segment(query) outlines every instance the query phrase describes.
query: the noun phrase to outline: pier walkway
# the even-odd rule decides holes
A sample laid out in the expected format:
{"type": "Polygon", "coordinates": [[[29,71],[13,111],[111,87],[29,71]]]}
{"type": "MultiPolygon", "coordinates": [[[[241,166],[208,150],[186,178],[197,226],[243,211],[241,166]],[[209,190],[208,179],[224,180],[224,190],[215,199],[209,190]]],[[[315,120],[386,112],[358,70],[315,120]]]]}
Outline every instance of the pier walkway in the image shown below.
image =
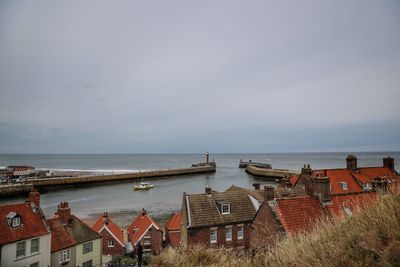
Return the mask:
{"type": "Polygon", "coordinates": [[[293,175],[300,174],[300,171],[289,170],[279,169],[272,169],[260,168],[256,166],[252,165],[248,165],[246,169],[246,172],[252,175],[262,177],[279,179],[279,180],[293,175]]]}

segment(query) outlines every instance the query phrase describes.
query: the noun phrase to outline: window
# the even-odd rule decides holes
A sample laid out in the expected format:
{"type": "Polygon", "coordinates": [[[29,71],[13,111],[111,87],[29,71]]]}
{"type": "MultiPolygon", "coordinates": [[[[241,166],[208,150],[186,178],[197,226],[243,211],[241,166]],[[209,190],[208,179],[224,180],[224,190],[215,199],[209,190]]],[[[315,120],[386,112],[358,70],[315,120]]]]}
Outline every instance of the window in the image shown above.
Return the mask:
{"type": "Polygon", "coordinates": [[[93,264],[92,260],[88,260],[90,261],[87,261],[83,263],[83,267],[92,267],[93,265],[93,264]]]}
{"type": "Polygon", "coordinates": [[[217,228],[211,228],[210,231],[210,243],[217,243],[217,228]]]}
{"type": "Polygon", "coordinates": [[[230,205],[228,204],[222,204],[221,209],[221,213],[224,214],[229,214],[230,212],[230,205]]]}
{"type": "Polygon", "coordinates": [[[150,245],[151,243],[151,241],[150,236],[146,236],[145,235],[143,244],[146,245],[150,245]]]}
{"type": "Polygon", "coordinates": [[[114,240],[108,240],[108,247],[114,247],[115,245],[114,240]]]}
{"type": "Polygon", "coordinates": [[[351,217],[353,214],[351,208],[347,206],[344,206],[343,209],[345,213],[348,217],[351,217]]]}
{"type": "Polygon", "coordinates": [[[225,229],[226,241],[232,241],[232,226],[227,226],[225,229]]]}
{"type": "Polygon", "coordinates": [[[339,183],[342,190],[348,190],[347,182],[341,182],[339,183]]]}
{"type": "Polygon", "coordinates": [[[93,249],[93,243],[91,242],[87,242],[89,243],[84,243],[83,246],[83,254],[85,254],[91,252],[93,249]]]}
{"type": "Polygon", "coordinates": [[[37,263],[30,264],[30,267],[39,267],[39,262],[35,262],[37,263]]]}
{"type": "Polygon", "coordinates": [[[32,239],[31,242],[31,254],[34,253],[40,252],[39,251],[39,238],[34,238],[36,239],[32,239]]]}
{"type": "Polygon", "coordinates": [[[59,253],[59,262],[61,263],[66,262],[70,260],[70,251],[71,250],[67,249],[62,251],[59,253]]]}
{"type": "Polygon", "coordinates": [[[19,227],[21,223],[20,222],[20,217],[16,217],[12,219],[12,227],[19,227]]]}
{"type": "Polygon", "coordinates": [[[24,241],[22,242],[17,243],[16,257],[18,257],[25,256],[25,252],[26,242],[24,241]]]}
{"type": "Polygon", "coordinates": [[[243,239],[244,228],[241,224],[241,226],[238,226],[237,231],[237,238],[238,240],[243,239]]]}

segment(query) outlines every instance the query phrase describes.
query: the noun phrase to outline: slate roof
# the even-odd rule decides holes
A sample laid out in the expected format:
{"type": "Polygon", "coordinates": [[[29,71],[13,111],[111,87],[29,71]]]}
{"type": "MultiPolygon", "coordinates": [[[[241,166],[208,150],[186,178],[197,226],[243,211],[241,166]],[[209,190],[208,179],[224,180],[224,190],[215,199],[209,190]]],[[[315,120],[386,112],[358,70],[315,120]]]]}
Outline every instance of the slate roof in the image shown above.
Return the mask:
{"type": "Polygon", "coordinates": [[[109,215],[107,215],[108,217],[108,222],[109,223],[105,224],[104,219],[104,215],[101,215],[97,220],[91,228],[100,234],[103,228],[107,228],[109,232],[111,232],[117,240],[122,245],[124,245],[124,240],[122,230],[114,223],[113,222],[109,215]]]}
{"type": "Polygon", "coordinates": [[[46,223],[45,219],[42,215],[40,210],[33,212],[30,201],[25,203],[0,206],[0,245],[12,243],[17,241],[35,237],[44,235],[49,233],[46,223]],[[10,227],[7,220],[7,216],[10,212],[14,212],[21,216],[21,226],[16,228],[10,227]]]}
{"type": "MultiPolygon", "coordinates": [[[[305,196],[306,194],[304,188],[298,187],[292,187],[278,186],[274,188],[274,194],[275,198],[284,198],[288,197],[305,196]]],[[[226,190],[226,192],[235,190],[237,191],[246,192],[252,196],[257,200],[260,202],[264,201],[264,188],[258,189],[247,189],[232,185],[231,187],[226,190]]]]}
{"type": "Polygon", "coordinates": [[[82,221],[78,217],[71,215],[69,222],[65,224],[57,217],[48,220],[52,234],[51,241],[51,251],[52,253],[56,251],[77,245],[92,240],[99,238],[102,238],[102,235],[98,233],[89,226],[82,221]]]}
{"type": "Polygon", "coordinates": [[[275,202],[276,204],[274,208],[276,214],[286,233],[291,234],[295,234],[304,231],[310,231],[315,225],[319,221],[326,218],[327,214],[323,207],[317,199],[309,196],[304,196],[302,197],[288,198],[276,199],[275,202]]]}
{"type": "Polygon", "coordinates": [[[256,213],[256,209],[252,203],[249,195],[247,191],[235,190],[228,190],[224,192],[213,192],[209,195],[203,194],[196,194],[186,195],[184,202],[187,215],[188,227],[203,227],[217,225],[224,225],[251,221],[256,213]],[[216,202],[226,202],[230,204],[230,214],[221,215],[217,207],[216,202]]]}
{"type": "Polygon", "coordinates": [[[127,230],[130,236],[130,240],[129,240],[134,246],[138,243],[137,242],[141,240],[148,230],[149,230],[153,225],[156,229],[161,231],[161,229],[160,225],[156,222],[146,213],[139,213],[138,215],[132,223],[128,228],[127,230]],[[137,229],[137,231],[133,230],[137,229]]]}

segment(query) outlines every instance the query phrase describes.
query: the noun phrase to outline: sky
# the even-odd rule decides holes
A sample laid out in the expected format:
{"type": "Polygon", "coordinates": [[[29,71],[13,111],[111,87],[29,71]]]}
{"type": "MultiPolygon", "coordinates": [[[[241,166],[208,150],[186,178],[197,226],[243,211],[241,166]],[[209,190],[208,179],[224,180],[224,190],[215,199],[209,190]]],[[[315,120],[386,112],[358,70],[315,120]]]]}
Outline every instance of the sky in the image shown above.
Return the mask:
{"type": "Polygon", "coordinates": [[[0,0],[0,153],[201,153],[205,151],[216,153],[255,152],[377,151],[400,151],[400,1],[234,1],[10,1],[0,0]]]}

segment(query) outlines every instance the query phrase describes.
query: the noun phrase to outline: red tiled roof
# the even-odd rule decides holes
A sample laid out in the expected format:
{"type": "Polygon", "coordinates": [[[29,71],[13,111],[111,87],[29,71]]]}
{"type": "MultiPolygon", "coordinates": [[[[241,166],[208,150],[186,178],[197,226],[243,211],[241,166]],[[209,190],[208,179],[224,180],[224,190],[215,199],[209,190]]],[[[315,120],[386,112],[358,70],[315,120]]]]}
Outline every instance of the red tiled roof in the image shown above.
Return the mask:
{"type": "Polygon", "coordinates": [[[290,184],[294,186],[294,184],[295,186],[299,178],[299,175],[294,175],[290,177],[290,184]]]}
{"type": "Polygon", "coordinates": [[[171,230],[180,230],[181,218],[181,213],[175,213],[170,217],[165,226],[166,229],[171,230]]]}
{"type": "Polygon", "coordinates": [[[276,212],[279,219],[286,233],[290,234],[294,234],[303,231],[310,231],[318,221],[322,219],[327,215],[323,208],[317,199],[309,196],[300,197],[276,199],[277,206],[276,207],[276,212]]]}
{"type": "Polygon", "coordinates": [[[119,240],[116,241],[119,241],[122,245],[124,244],[124,240],[123,236],[122,231],[117,225],[113,223],[109,215],[108,216],[108,224],[105,224],[104,221],[104,215],[101,215],[92,227],[95,231],[99,233],[102,231],[103,227],[108,229],[113,236],[119,240]]]}
{"type": "Polygon", "coordinates": [[[358,171],[359,173],[367,179],[368,179],[368,182],[378,177],[386,177],[390,179],[399,179],[399,176],[393,171],[388,168],[384,167],[366,167],[364,168],[359,168],[358,171]]]}
{"type": "Polygon", "coordinates": [[[352,175],[350,170],[346,169],[330,169],[326,170],[316,170],[314,171],[312,176],[315,177],[318,175],[321,176],[327,176],[330,178],[331,190],[331,195],[342,194],[355,193],[359,193],[363,192],[363,188],[357,183],[352,175]],[[340,185],[341,181],[347,183],[347,190],[342,189],[340,185]]]}
{"type": "Polygon", "coordinates": [[[140,241],[147,231],[153,226],[159,230],[161,230],[161,228],[158,223],[157,223],[147,214],[139,213],[139,214],[136,218],[128,228],[127,230],[130,236],[130,240],[129,241],[135,246],[138,241],[140,241]],[[138,229],[135,232],[134,229],[138,229]]]}
{"type": "Polygon", "coordinates": [[[33,212],[30,202],[24,202],[26,203],[8,205],[0,206],[0,245],[16,242],[17,241],[47,234],[49,231],[46,225],[45,219],[42,215],[41,211],[33,212]],[[7,216],[11,212],[15,212],[21,216],[21,222],[22,226],[17,228],[11,228],[8,223],[7,216]]]}
{"type": "Polygon", "coordinates": [[[356,212],[371,205],[378,200],[379,194],[375,192],[368,193],[364,193],[351,195],[340,195],[331,197],[331,205],[327,205],[326,207],[329,212],[333,217],[344,216],[346,215],[344,208],[349,208],[352,213],[356,212]]]}

